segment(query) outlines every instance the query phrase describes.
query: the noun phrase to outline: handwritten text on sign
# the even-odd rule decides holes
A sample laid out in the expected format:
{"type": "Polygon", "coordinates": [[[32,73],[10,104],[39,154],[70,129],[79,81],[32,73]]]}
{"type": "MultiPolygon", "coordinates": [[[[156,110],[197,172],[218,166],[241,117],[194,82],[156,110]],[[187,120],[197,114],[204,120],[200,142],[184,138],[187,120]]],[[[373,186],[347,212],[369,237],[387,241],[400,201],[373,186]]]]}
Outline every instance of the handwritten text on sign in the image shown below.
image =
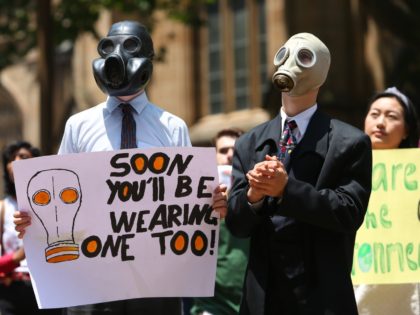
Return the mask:
{"type": "Polygon", "coordinates": [[[400,149],[396,150],[373,150],[373,157],[372,192],[368,209],[363,226],[358,231],[356,240],[352,274],[354,283],[404,283],[420,281],[420,220],[419,207],[420,193],[419,189],[420,177],[420,149],[400,149]]]}
{"type": "Polygon", "coordinates": [[[218,183],[214,148],[163,148],[77,154],[30,159],[14,164],[17,183],[19,208],[26,209],[34,216],[25,236],[25,247],[39,302],[42,307],[60,307],[139,297],[170,296],[209,296],[213,294],[218,235],[218,219],[212,215],[212,192],[218,183]]]}

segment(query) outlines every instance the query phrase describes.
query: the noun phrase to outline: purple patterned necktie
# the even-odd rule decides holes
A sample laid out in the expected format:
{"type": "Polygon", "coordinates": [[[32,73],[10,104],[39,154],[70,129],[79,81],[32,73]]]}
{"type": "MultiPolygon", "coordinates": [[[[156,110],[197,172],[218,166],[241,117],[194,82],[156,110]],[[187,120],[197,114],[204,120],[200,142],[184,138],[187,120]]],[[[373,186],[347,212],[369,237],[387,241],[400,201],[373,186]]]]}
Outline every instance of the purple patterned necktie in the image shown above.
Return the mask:
{"type": "Polygon", "coordinates": [[[127,103],[121,103],[119,106],[123,114],[122,120],[121,137],[121,144],[120,148],[123,149],[137,148],[136,135],[136,123],[132,113],[133,109],[131,105],[127,103]]]}
{"type": "Polygon", "coordinates": [[[280,142],[280,149],[279,158],[281,162],[284,162],[289,155],[290,155],[297,143],[296,137],[293,133],[293,131],[297,126],[296,122],[294,120],[288,121],[286,119],[286,121],[280,142]]]}

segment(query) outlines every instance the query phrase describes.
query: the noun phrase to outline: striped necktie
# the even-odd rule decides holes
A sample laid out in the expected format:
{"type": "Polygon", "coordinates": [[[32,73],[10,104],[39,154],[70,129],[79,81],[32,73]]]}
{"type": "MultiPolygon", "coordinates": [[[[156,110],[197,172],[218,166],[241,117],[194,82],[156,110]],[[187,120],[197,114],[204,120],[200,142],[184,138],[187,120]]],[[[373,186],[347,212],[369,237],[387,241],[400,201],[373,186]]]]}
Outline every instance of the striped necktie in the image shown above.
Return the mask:
{"type": "Polygon", "coordinates": [[[294,136],[293,131],[297,126],[296,122],[293,120],[287,121],[286,119],[286,121],[280,142],[279,147],[280,145],[280,149],[279,158],[281,162],[285,162],[288,157],[296,146],[297,142],[295,135],[294,136]]]}
{"type": "Polygon", "coordinates": [[[122,116],[121,140],[121,144],[120,148],[123,149],[137,148],[136,135],[136,123],[132,113],[133,109],[131,105],[127,103],[121,103],[119,106],[121,109],[123,115],[122,116]]]}

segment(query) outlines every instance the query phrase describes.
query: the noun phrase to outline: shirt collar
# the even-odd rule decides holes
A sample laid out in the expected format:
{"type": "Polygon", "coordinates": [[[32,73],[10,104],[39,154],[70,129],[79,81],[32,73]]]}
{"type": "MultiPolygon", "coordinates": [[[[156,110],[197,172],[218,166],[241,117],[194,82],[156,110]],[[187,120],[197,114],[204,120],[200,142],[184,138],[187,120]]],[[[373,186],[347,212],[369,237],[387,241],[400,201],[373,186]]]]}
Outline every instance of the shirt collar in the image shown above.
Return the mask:
{"type": "Polygon", "coordinates": [[[317,103],[315,103],[315,104],[304,111],[292,117],[287,116],[287,115],[283,110],[283,106],[280,110],[280,112],[282,120],[283,125],[284,125],[285,120],[286,121],[294,120],[297,124],[300,135],[303,136],[305,133],[310,120],[313,115],[317,109],[317,103]]]}
{"type": "MultiPolygon", "coordinates": [[[[145,91],[133,99],[126,103],[129,103],[137,114],[140,114],[147,105],[149,101],[145,91]]],[[[125,102],[122,101],[114,96],[108,96],[106,102],[106,108],[111,112],[113,112],[119,105],[120,104],[125,102]]]]}

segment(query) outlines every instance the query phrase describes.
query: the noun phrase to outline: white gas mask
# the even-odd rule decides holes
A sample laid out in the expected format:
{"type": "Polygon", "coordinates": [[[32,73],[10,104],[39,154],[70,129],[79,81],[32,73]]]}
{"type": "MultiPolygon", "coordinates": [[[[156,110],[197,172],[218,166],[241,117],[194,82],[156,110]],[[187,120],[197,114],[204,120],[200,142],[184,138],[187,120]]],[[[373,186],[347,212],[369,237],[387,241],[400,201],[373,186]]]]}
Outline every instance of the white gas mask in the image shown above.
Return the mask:
{"type": "Polygon", "coordinates": [[[75,243],[73,233],[75,219],[80,207],[82,197],[80,183],[77,174],[72,171],[63,169],[51,169],[38,172],[31,179],[28,184],[27,191],[27,195],[32,209],[44,227],[47,235],[47,247],[45,251],[46,262],[54,263],[77,259],[79,256],[78,244],[75,243]]]}
{"type": "Polygon", "coordinates": [[[314,35],[309,33],[300,33],[293,36],[279,49],[274,58],[274,64],[278,69],[274,74],[272,80],[274,84],[280,91],[288,93],[291,96],[301,96],[312,90],[319,88],[325,82],[328,72],[330,64],[330,52],[324,43],[314,35]]]}

